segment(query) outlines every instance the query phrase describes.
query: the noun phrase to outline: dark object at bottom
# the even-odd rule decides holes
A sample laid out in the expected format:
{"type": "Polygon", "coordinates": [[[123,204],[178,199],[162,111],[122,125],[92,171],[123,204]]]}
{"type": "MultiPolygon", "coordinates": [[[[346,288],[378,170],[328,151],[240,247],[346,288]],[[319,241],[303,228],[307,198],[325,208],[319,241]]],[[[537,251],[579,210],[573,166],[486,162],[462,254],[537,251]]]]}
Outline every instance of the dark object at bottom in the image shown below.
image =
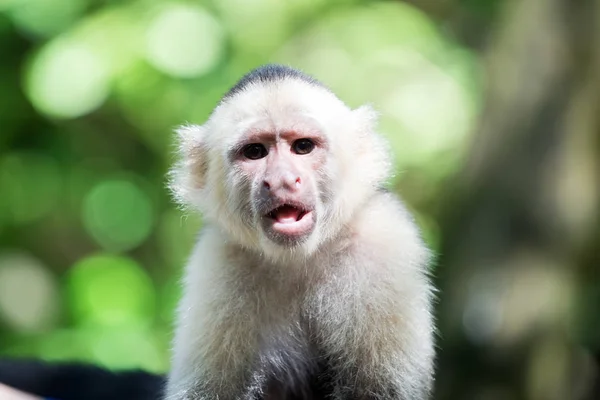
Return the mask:
{"type": "MultiPolygon", "coordinates": [[[[0,363],[0,382],[19,390],[39,396],[47,400],[161,400],[166,381],[166,377],[138,370],[115,372],[91,365],[82,363],[53,363],[36,360],[20,359],[2,359],[0,363]]],[[[326,373],[311,381],[305,394],[279,393],[275,387],[269,399],[304,400],[325,400],[332,393],[330,381],[326,373]]]]}
{"type": "Polygon", "coordinates": [[[160,400],[165,382],[165,377],[137,370],[133,371],[113,372],[97,367],[81,363],[47,363],[34,360],[0,359],[0,382],[20,390],[34,394],[42,397],[63,400],[160,400]]]}

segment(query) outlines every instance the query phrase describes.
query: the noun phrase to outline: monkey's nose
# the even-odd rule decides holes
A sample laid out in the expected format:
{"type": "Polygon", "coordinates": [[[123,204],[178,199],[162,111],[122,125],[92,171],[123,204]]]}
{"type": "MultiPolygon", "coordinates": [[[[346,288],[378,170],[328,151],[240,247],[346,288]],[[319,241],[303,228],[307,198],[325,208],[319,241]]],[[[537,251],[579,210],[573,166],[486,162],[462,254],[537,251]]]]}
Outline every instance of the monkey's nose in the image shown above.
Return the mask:
{"type": "Polygon", "coordinates": [[[266,190],[271,192],[283,189],[284,190],[293,191],[300,190],[302,181],[299,176],[291,174],[287,176],[282,176],[277,179],[263,179],[263,185],[266,190]]]}

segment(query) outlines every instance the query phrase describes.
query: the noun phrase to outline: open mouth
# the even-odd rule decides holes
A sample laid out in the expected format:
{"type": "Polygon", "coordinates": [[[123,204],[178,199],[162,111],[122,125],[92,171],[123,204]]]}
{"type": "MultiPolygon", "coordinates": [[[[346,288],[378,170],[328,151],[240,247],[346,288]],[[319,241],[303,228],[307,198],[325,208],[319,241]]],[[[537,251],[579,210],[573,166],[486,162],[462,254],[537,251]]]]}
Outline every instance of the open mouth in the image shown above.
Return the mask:
{"type": "Polygon", "coordinates": [[[301,209],[291,205],[285,204],[276,208],[266,215],[275,221],[283,224],[287,224],[297,222],[301,220],[309,211],[301,209]]]}
{"type": "Polygon", "coordinates": [[[274,209],[265,216],[273,222],[271,228],[276,232],[280,234],[292,236],[305,234],[312,228],[313,224],[312,211],[304,209],[294,205],[288,204],[284,204],[274,209]]]}

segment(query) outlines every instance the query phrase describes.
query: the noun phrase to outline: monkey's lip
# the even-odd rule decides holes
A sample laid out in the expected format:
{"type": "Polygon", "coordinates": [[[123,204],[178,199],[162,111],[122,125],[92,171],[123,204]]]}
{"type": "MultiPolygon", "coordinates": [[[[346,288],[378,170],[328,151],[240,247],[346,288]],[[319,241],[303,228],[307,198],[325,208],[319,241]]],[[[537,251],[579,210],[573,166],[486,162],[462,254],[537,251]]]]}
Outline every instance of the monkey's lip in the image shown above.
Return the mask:
{"type": "Polygon", "coordinates": [[[272,221],[272,229],[278,233],[291,236],[306,234],[312,227],[314,222],[312,212],[312,210],[306,209],[298,205],[286,203],[275,208],[265,215],[267,218],[272,221]]]}

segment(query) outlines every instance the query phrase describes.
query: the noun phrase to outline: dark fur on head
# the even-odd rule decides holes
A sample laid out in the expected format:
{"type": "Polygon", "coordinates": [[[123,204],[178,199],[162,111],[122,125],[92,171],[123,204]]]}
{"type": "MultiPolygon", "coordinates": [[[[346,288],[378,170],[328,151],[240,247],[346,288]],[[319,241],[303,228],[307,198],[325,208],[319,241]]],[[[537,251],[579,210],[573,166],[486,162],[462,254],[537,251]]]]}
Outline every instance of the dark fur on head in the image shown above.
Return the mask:
{"type": "Polygon", "coordinates": [[[292,78],[300,80],[309,84],[325,88],[323,84],[314,78],[296,69],[286,66],[278,64],[267,64],[251,71],[245,75],[223,96],[223,100],[227,100],[233,97],[240,92],[245,90],[249,86],[259,83],[265,83],[279,81],[286,79],[292,78]]]}

